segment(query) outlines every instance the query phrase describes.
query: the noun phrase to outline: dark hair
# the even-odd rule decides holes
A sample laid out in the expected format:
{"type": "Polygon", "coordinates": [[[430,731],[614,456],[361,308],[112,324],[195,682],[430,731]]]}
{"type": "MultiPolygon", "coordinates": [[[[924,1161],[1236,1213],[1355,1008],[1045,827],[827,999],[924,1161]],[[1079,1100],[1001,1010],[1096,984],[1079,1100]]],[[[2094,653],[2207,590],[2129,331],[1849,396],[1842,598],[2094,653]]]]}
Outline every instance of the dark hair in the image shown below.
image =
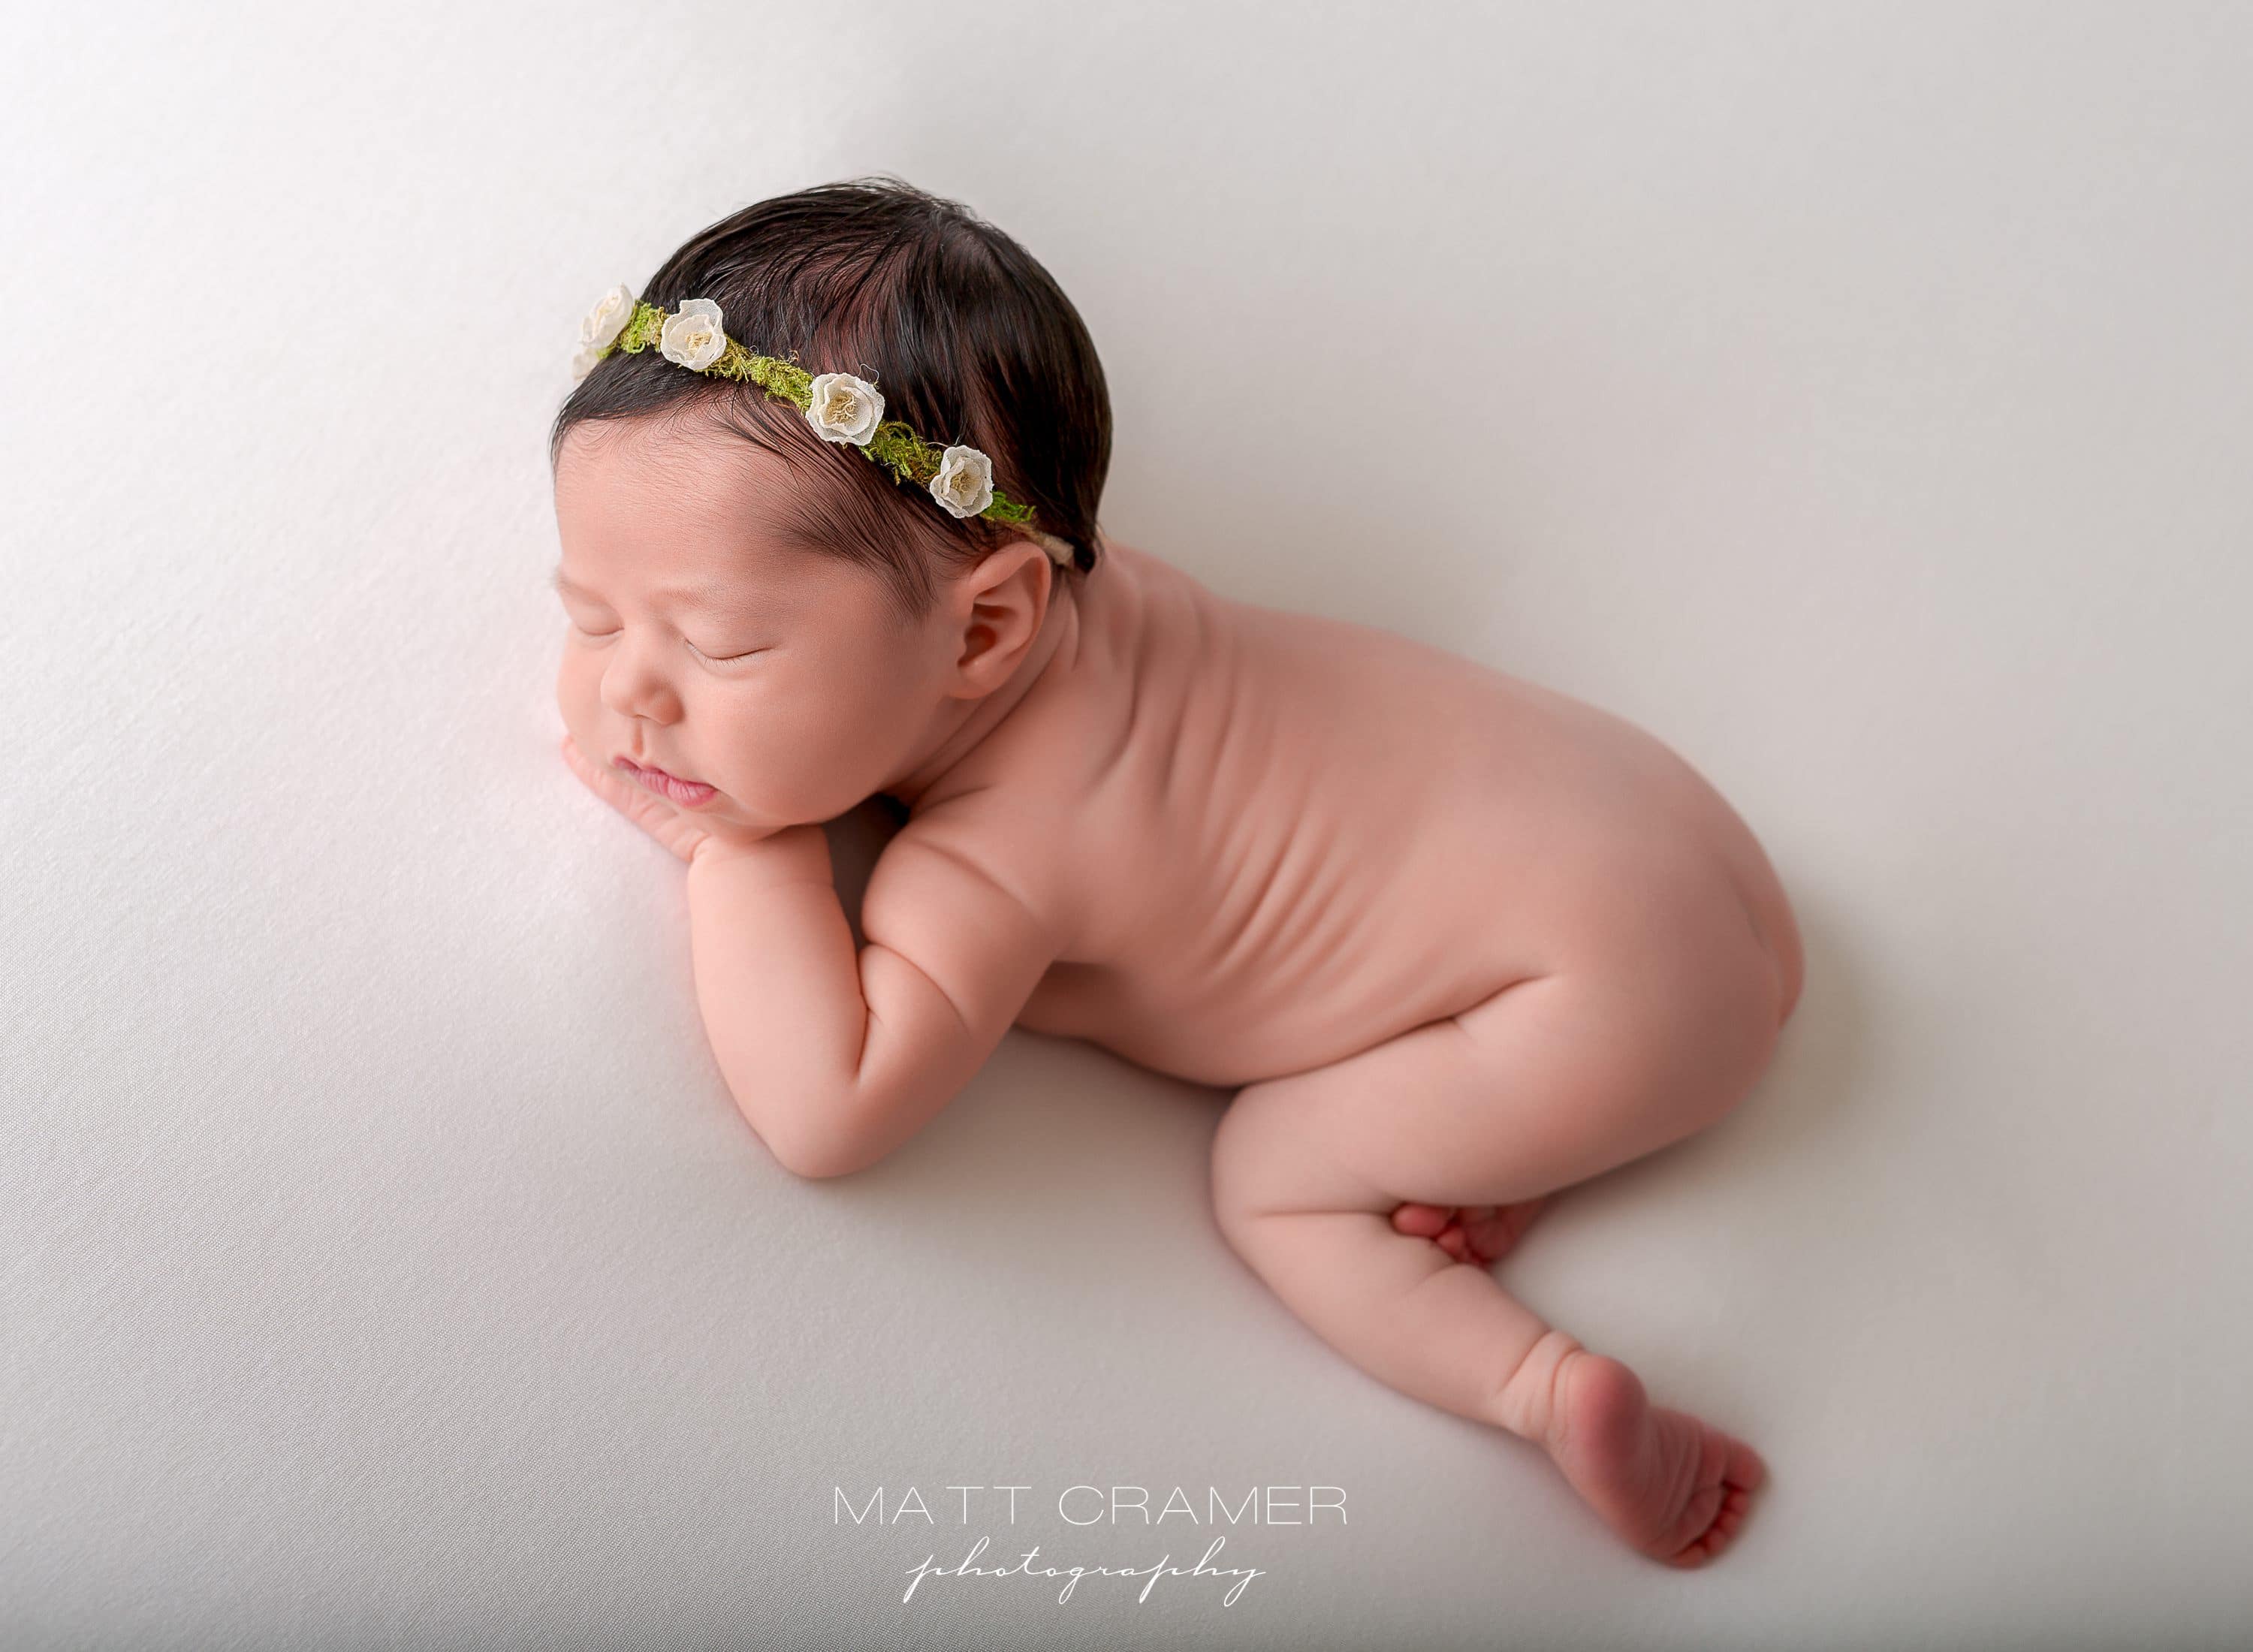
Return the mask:
{"type": "MultiPolygon", "coordinates": [[[[973,444],[992,458],[995,488],[1036,511],[1032,526],[1071,542],[1075,571],[1092,572],[1100,556],[1097,511],[1110,459],[1111,415],[1104,371],[1084,322],[1052,276],[1015,241],[964,206],[882,174],[819,185],[757,203],[699,232],[664,261],[638,296],[669,310],[690,296],[716,301],[727,334],[755,352],[794,359],[811,372],[855,372],[878,387],[885,418],[905,420],[926,443],[973,444]]],[[[564,401],[549,436],[551,469],[568,432],[582,423],[703,413],[750,443],[777,454],[811,483],[809,506],[779,526],[793,544],[860,562],[885,581],[903,615],[927,613],[937,581],[1023,533],[1008,522],[952,516],[921,487],[813,431],[802,413],[757,386],[686,370],[653,350],[606,356],[564,401]]]]}

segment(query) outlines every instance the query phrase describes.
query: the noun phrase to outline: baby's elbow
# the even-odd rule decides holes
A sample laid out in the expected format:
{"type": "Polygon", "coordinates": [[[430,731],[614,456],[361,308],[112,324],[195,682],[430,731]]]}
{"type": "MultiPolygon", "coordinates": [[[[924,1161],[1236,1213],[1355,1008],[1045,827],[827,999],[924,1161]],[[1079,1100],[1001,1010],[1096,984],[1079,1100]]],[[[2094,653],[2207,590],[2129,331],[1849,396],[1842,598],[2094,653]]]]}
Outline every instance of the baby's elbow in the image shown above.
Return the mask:
{"type": "Polygon", "coordinates": [[[848,1175],[866,1168],[880,1156],[864,1151],[861,1145],[843,1137],[835,1132],[801,1133],[769,1130],[760,1133],[771,1155],[792,1175],[804,1180],[827,1180],[848,1175]]]}
{"type": "Polygon", "coordinates": [[[812,1101],[793,1100],[787,1108],[764,1107],[756,1111],[737,1098],[739,1111],[778,1163],[795,1176],[807,1180],[835,1179],[870,1168],[887,1157],[910,1133],[920,1115],[902,1113],[895,1098],[872,1097],[847,1088],[820,1093],[812,1101]]]}
{"type": "Polygon", "coordinates": [[[786,1151],[775,1149],[771,1143],[770,1147],[778,1161],[795,1176],[806,1180],[826,1180],[847,1175],[865,1167],[865,1161],[855,1156],[843,1154],[828,1148],[808,1149],[801,1144],[786,1151]]]}

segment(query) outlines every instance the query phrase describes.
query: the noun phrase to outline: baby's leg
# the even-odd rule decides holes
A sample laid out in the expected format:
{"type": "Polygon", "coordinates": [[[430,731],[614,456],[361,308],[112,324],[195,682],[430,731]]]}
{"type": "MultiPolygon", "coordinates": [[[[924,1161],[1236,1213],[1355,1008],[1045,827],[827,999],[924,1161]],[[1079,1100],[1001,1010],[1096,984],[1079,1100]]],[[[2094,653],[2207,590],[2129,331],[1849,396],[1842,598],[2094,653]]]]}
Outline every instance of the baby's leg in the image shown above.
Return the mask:
{"type": "Polygon", "coordinates": [[[1765,1471],[1751,1448],[1687,1415],[1652,1407],[1626,1365],[1590,1353],[1511,1297],[1489,1273],[1393,1222],[1403,1203],[1473,1209],[1519,1204],[1664,1146],[1719,1118],[1742,1096],[1768,1062],[1779,1025],[1776,976],[1763,953],[1741,958],[1726,946],[1690,968],[1562,972],[1514,985],[1463,1014],[1425,1026],[1332,1065],[1245,1086],[1224,1116],[1213,1147],[1214,1197],[1219,1226],[1241,1257],[1311,1328],[1366,1371],[1412,1397],[1542,1443],[1580,1495],[1631,1544],[1676,1565],[1700,1565],[1733,1537],[1765,1471]]]}

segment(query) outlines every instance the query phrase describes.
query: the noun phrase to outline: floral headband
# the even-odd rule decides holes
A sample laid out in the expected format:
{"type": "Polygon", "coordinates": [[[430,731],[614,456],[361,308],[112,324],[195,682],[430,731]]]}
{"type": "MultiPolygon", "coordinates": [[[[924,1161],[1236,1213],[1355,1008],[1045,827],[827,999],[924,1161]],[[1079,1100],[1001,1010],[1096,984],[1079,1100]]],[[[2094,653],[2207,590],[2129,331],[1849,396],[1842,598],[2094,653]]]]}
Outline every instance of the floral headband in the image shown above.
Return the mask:
{"type": "Polygon", "coordinates": [[[597,363],[617,349],[635,354],[654,345],[665,358],[699,373],[757,383],[770,395],[798,407],[822,440],[856,446],[870,460],[883,463],[900,479],[922,483],[943,507],[958,519],[977,516],[1023,526],[1059,564],[1071,565],[1074,548],[1064,538],[1032,528],[1033,507],[1011,501],[993,486],[990,457],[973,446],[956,444],[939,449],[922,441],[906,422],[882,420],[883,398],[873,384],[848,373],[811,373],[792,361],[753,353],[723,332],[721,306],[707,297],[686,299],[672,312],[638,300],[623,283],[604,293],[581,323],[580,346],[571,360],[575,381],[583,380],[597,363]]]}

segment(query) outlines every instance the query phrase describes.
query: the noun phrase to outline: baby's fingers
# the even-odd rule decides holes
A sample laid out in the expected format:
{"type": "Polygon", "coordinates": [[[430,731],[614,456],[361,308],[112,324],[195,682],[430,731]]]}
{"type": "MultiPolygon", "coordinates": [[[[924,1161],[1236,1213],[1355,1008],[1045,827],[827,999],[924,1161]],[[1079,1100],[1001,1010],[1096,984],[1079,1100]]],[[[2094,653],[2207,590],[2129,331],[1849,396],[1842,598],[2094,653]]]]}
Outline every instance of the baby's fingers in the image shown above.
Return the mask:
{"type": "Polygon", "coordinates": [[[561,742],[561,750],[568,764],[580,779],[605,800],[630,815],[633,814],[635,798],[629,797],[622,778],[611,770],[599,768],[585,756],[568,734],[561,742]]]}
{"type": "Polygon", "coordinates": [[[568,735],[562,742],[562,753],[575,773],[596,793],[684,861],[693,851],[694,840],[703,835],[701,829],[691,825],[664,800],[643,788],[631,784],[617,773],[591,763],[568,735]]]}

